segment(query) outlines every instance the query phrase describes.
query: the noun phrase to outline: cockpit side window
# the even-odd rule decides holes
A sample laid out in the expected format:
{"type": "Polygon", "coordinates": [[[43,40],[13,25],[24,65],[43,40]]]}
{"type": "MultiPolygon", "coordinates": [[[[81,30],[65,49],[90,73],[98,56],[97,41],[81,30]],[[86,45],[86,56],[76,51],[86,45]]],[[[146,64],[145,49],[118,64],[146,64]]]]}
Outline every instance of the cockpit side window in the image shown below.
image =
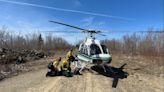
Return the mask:
{"type": "Polygon", "coordinates": [[[108,54],[108,50],[106,46],[105,45],[101,45],[104,53],[107,54],[108,54]]]}
{"type": "Polygon", "coordinates": [[[94,44],[91,44],[90,47],[90,54],[93,55],[97,54],[101,54],[101,51],[98,45],[94,44]]]}
{"type": "Polygon", "coordinates": [[[82,44],[81,43],[80,50],[79,50],[82,54],[83,50],[84,45],[82,44]]]}
{"type": "Polygon", "coordinates": [[[80,53],[88,55],[88,52],[87,45],[82,44],[79,51],[80,51],[80,53]]]}
{"type": "Polygon", "coordinates": [[[84,45],[84,52],[83,53],[87,55],[88,55],[88,52],[87,45],[84,45]]]}

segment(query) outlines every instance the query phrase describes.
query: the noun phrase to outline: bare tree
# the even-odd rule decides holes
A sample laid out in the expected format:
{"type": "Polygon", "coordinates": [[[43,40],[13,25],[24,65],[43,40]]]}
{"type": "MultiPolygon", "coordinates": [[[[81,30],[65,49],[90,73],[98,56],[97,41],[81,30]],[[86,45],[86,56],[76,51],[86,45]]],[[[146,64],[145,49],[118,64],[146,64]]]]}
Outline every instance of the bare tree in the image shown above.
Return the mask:
{"type": "Polygon", "coordinates": [[[116,39],[108,40],[103,40],[102,42],[107,45],[111,52],[117,53],[121,53],[131,55],[136,55],[153,56],[164,56],[164,33],[153,33],[152,30],[151,31],[145,34],[141,34],[139,33],[137,34],[135,33],[131,35],[127,35],[123,36],[122,40],[114,40],[116,39]]]}

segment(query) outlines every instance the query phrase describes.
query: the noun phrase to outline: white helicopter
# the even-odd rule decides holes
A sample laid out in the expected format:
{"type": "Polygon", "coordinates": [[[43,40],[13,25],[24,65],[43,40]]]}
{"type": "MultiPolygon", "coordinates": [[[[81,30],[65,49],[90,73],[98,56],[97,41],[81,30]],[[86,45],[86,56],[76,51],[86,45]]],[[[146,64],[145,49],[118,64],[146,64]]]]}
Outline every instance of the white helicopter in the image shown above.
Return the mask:
{"type": "MultiPolygon", "coordinates": [[[[106,71],[104,65],[105,67],[105,65],[110,63],[112,60],[112,58],[111,54],[110,54],[108,49],[105,45],[101,44],[101,42],[99,40],[95,39],[95,35],[98,34],[105,36],[106,35],[100,34],[103,32],[94,30],[89,30],[81,28],[67,24],[59,22],[54,21],[50,21],[50,22],[66,26],[80,30],[85,33],[87,33],[90,35],[80,44],[78,53],[77,54],[77,59],[85,63],[90,64],[94,64],[101,65],[103,68],[105,73],[106,71]]],[[[156,33],[164,33],[164,31],[138,31],[136,32],[145,33],[151,32],[156,33]]],[[[130,32],[128,31],[120,31],[123,32],[130,32]]]]}
{"type": "MultiPolygon", "coordinates": [[[[54,21],[50,21],[50,22],[66,26],[74,28],[80,30],[85,33],[87,33],[90,35],[80,44],[78,53],[77,54],[77,59],[83,62],[90,64],[95,64],[102,65],[104,69],[104,71],[106,71],[104,67],[104,65],[108,64],[112,61],[112,57],[110,53],[109,52],[108,48],[104,45],[102,45],[100,41],[96,39],[95,40],[95,35],[101,33],[101,31],[91,30],[89,30],[77,27],[63,23],[54,21]]],[[[103,35],[103,36],[105,35],[101,34],[99,35],[103,35]]]]}
{"type": "Polygon", "coordinates": [[[93,30],[92,32],[91,30],[86,32],[90,33],[90,36],[85,39],[87,40],[85,40],[81,43],[79,47],[79,51],[77,55],[77,57],[79,60],[95,64],[107,64],[111,62],[112,58],[107,47],[106,46],[101,44],[99,40],[95,39],[96,38],[92,35],[98,33],[100,33],[93,30]]]}

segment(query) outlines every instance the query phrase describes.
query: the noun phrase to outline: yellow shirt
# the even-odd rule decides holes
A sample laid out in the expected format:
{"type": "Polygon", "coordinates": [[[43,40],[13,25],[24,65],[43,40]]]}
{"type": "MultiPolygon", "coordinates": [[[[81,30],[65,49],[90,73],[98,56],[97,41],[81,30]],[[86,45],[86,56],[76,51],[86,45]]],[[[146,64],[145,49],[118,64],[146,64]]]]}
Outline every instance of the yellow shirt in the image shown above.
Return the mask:
{"type": "Polygon", "coordinates": [[[64,59],[62,63],[62,68],[63,70],[67,70],[69,66],[68,59],[64,59]]]}
{"type": "Polygon", "coordinates": [[[60,66],[60,61],[55,60],[53,63],[54,68],[58,70],[60,70],[61,64],[60,66]]]}
{"type": "Polygon", "coordinates": [[[58,66],[58,61],[55,60],[53,63],[54,68],[55,67],[58,66]]]}
{"type": "Polygon", "coordinates": [[[67,52],[66,57],[67,61],[71,55],[72,57],[72,52],[70,50],[69,52],[67,52]]]}

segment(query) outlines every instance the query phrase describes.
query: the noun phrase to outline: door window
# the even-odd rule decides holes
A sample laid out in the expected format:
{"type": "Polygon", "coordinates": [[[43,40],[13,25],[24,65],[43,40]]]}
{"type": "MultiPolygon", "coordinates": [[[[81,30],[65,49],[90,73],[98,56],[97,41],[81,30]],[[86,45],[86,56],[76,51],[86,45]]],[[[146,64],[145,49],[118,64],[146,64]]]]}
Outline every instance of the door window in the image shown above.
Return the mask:
{"type": "Polygon", "coordinates": [[[88,55],[88,52],[86,44],[84,47],[84,54],[88,55]]]}
{"type": "Polygon", "coordinates": [[[90,54],[93,55],[97,54],[101,54],[101,51],[98,45],[94,44],[91,44],[90,47],[90,54]]]}
{"type": "Polygon", "coordinates": [[[81,43],[80,50],[78,50],[82,53],[83,53],[83,49],[84,45],[82,44],[81,43]]]}
{"type": "Polygon", "coordinates": [[[108,54],[108,50],[106,46],[105,45],[101,45],[104,53],[107,54],[108,54]]]}

